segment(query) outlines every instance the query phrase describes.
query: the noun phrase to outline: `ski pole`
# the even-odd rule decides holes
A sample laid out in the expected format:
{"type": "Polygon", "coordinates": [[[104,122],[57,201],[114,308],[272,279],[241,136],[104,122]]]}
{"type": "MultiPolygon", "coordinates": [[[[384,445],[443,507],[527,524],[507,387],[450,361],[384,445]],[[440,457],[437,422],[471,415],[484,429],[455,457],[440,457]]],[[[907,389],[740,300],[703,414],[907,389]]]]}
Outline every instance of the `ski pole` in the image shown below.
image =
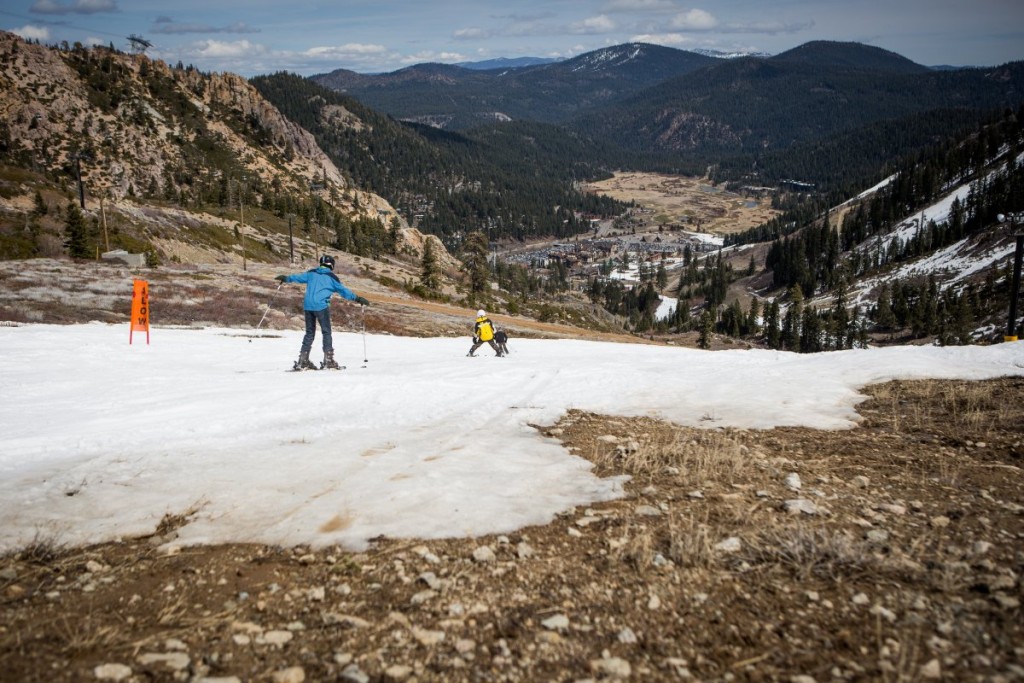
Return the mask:
{"type": "MultiPolygon", "coordinates": [[[[271,301],[268,301],[266,310],[260,320],[253,332],[250,336],[248,341],[251,343],[252,339],[263,323],[267,315],[271,309],[271,303],[274,297],[272,297],[271,301]]],[[[281,281],[278,286],[275,290],[275,295],[280,289],[285,282],[281,281]]]]}
{"type": "Polygon", "coordinates": [[[365,306],[361,305],[362,336],[364,349],[364,364],[368,362],[368,358],[366,348],[366,340],[365,311],[365,306]]]}

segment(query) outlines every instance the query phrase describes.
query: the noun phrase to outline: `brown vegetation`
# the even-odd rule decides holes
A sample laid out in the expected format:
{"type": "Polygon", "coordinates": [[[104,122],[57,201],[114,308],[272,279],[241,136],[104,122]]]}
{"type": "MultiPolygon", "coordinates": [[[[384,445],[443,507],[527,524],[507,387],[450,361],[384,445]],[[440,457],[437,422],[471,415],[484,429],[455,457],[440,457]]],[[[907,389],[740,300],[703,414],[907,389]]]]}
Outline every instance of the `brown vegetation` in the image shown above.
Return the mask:
{"type": "Polygon", "coordinates": [[[1024,379],[981,382],[894,382],[869,388],[859,427],[841,432],[788,428],[760,431],[685,428],[644,418],[613,418],[574,412],[541,431],[594,462],[600,475],[629,474],[627,499],[564,512],[549,524],[503,536],[430,541],[378,538],[367,552],[255,546],[194,547],[169,555],[158,550],[190,512],[165,519],[153,536],[86,548],[64,548],[47,538],[0,562],[0,668],[6,679],[23,681],[120,680],[384,681],[773,680],[1021,680],[1024,676],[1024,622],[1021,611],[1024,529],[1021,464],[1024,459],[1024,379]]]}

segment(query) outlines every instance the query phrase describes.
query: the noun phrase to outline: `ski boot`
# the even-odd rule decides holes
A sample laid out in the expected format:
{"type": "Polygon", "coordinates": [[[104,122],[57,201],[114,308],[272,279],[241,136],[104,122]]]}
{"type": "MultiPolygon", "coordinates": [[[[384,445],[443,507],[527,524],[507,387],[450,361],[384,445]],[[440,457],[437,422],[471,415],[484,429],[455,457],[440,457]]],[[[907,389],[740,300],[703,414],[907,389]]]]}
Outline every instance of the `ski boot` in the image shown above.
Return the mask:
{"type": "Polygon", "coordinates": [[[324,359],[321,364],[320,369],[333,369],[338,370],[342,367],[335,361],[334,357],[333,350],[331,351],[325,351],[324,359]]]}
{"type": "Polygon", "coordinates": [[[294,364],[293,369],[295,371],[301,371],[309,369],[316,370],[318,367],[309,360],[309,351],[302,351],[299,358],[294,364]]]}

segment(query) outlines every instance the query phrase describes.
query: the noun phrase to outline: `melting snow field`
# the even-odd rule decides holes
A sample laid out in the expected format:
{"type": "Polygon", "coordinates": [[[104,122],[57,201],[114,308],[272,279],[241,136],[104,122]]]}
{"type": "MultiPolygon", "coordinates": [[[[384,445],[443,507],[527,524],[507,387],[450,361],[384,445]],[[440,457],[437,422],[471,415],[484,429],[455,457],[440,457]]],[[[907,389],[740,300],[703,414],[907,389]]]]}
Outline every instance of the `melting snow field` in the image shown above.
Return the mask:
{"type": "MultiPolygon", "coordinates": [[[[831,429],[854,427],[861,386],[890,379],[949,378],[977,379],[1024,374],[1024,343],[963,347],[901,347],[808,355],[752,350],[710,352],[680,348],[577,341],[511,339],[511,356],[498,360],[486,346],[468,359],[469,339],[366,336],[367,364],[361,335],[335,333],[336,355],[347,371],[287,372],[298,352],[301,331],[249,338],[244,330],[153,329],[149,346],[138,332],[129,346],[127,325],[94,324],[74,326],[31,325],[0,328],[0,553],[40,540],[78,545],[152,533],[164,515],[196,511],[175,544],[238,542],[363,548],[375,536],[431,538],[501,533],[548,521],[565,509],[622,496],[622,478],[597,479],[588,464],[530,426],[552,424],[570,408],[626,416],[657,416],[690,426],[769,428],[786,424],[831,429]]],[[[321,358],[318,337],[312,358],[321,358]]]]}

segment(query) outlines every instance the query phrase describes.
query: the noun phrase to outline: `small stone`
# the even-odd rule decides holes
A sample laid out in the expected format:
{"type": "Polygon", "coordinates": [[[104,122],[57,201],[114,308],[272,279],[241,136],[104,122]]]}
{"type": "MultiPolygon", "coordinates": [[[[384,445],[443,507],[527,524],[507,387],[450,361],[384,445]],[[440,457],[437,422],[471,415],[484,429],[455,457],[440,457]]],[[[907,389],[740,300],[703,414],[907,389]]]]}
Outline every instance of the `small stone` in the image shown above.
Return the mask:
{"type": "Polygon", "coordinates": [[[883,528],[871,528],[865,533],[864,538],[873,543],[882,544],[889,541],[889,532],[883,528]]]}
{"type": "Polygon", "coordinates": [[[434,572],[425,572],[419,575],[418,580],[434,590],[440,590],[442,584],[434,572]]]}
{"type": "Polygon", "coordinates": [[[1017,597],[1005,595],[1001,593],[997,593],[993,597],[996,603],[1003,609],[1016,609],[1020,607],[1020,601],[1017,597]]]}
{"type": "Polygon", "coordinates": [[[784,501],[783,505],[784,509],[787,513],[795,515],[801,513],[809,515],[817,515],[818,509],[813,501],[806,499],[791,499],[784,501]]]}
{"type": "Polygon", "coordinates": [[[990,542],[984,541],[978,541],[973,544],[972,549],[972,553],[976,556],[984,555],[988,553],[994,545],[990,542]]]}
{"type": "Polygon", "coordinates": [[[597,437],[597,441],[604,443],[611,444],[617,444],[619,441],[618,437],[611,435],[602,435],[597,437]]]}
{"type": "Polygon", "coordinates": [[[473,551],[472,556],[474,560],[479,563],[487,563],[496,561],[496,556],[493,550],[488,546],[480,546],[473,551]]]}
{"type": "Polygon", "coordinates": [[[385,669],[384,673],[387,680],[396,681],[406,681],[413,672],[412,667],[405,665],[392,665],[385,669]]]}
{"type": "Polygon", "coordinates": [[[807,675],[795,675],[790,677],[790,683],[816,683],[816,679],[814,677],[807,675]]]}
{"type": "Polygon", "coordinates": [[[715,550],[732,553],[740,551],[742,548],[742,543],[739,537],[730,537],[721,541],[714,546],[715,550]]]}
{"type": "Polygon", "coordinates": [[[649,505],[640,505],[635,508],[635,512],[638,516],[653,517],[659,517],[663,514],[659,509],[649,505]]]}
{"type": "Polygon", "coordinates": [[[604,657],[601,659],[589,661],[591,670],[600,675],[613,679],[628,679],[631,675],[631,666],[626,660],[616,657],[604,657]]]}
{"type": "Polygon", "coordinates": [[[861,606],[864,605],[869,604],[870,600],[865,593],[861,592],[853,596],[852,600],[853,604],[861,606]]]}
{"type": "Polygon", "coordinates": [[[306,675],[303,667],[297,666],[287,668],[277,671],[272,674],[272,679],[273,683],[303,683],[306,679],[306,675]]]}
{"type": "Polygon", "coordinates": [[[699,490],[695,490],[687,493],[688,498],[697,500],[704,499],[705,497],[703,492],[699,490]]]}
{"type": "Polygon", "coordinates": [[[937,658],[929,661],[920,667],[920,678],[933,680],[941,678],[941,666],[939,661],[937,658]]]}
{"type": "Polygon", "coordinates": [[[107,681],[122,681],[132,676],[132,669],[124,664],[116,663],[107,663],[95,667],[93,671],[95,677],[100,680],[107,681]]]}
{"type": "Polygon", "coordinates": [[[948,527],[951,521],[949,517],[945,516],[935,516],[930,519],[930,525],[934,528],[944,528],[948,527]]]}
{"type": "Polygon", "coordinates": [[[870,481],[868,477],[863,475],[857,475],[851,480],[851,484],[856,488],[864,489],[870,487],[870,481]]]}
{"type": "Polygon", "coordinates": [[[546,629],[555,631],[568,629],[570,621],[566,615],[562,614],[557,614],[541,621],[541,625],[546,629]]]}
{"type": "Polygon", "coordinates": [[[138,656],[136,661],[145,666],[156,664],[161,664],[174,671],[181,671],[188,667],[190,659],[186,653],[146,653],[138,656]]]}
{"type": "Polygon", "coordinates": [[[444,640],[446,636],[445,632],[418,628],[414,626],[411,630],[413,637],[421,644],[427,647],[430,647],[438,644],[444,640]]]}
{"type": "Polygon", "coordinates": [[[883,606],[875,604],[871,609],[870,614],[877,615],[882,617],[891,623],[895,622],[897,617],[895,613],[883,606]]]}
{"type": "Polygon", "coordinates": [[[625,627],[618,633],[617,638],[620,643],[627,644],[637,644],[638,639],[634,631],[628,627],[625,627]]]}
{"type": "Polygon", "coordinates": [[[871,529],[866,532],[865,537],[873,543],[880,544],[886,543],[889,539],[889,532],[881,529],[871,529]]]}
{"type": "Polygon", "coordinates": [[[418,606],[427,603],[438,595],[438,593],[430,588],[416,593],[411,597],[410,604],[418,606]]]}
{"type": "Polygon", "coordinates": [[[791,490],[798,491],[802,488],[802,484],[801,479],[796,472],[787,474],[784,481],[785,486],[791,490]]]}
{"type": "Polygon", "coordinates": [[[91,573],[101,573],[107,570],[109,568],[104,565],[94,560],[89,560],[86,564],[86,570],[91,573]]]}
{"type": "Polygon", "coordinates": [[[521,542],[517,544],[516,549],[517,555],[519,559],[527,559],[533,556],[534,552],[533,548],[529,544],[525,542],[521,542]]]}
{"type": "Polygon", "coordinates": [[[291,631],[283,630],[274,630],[263,634],[262,639],[263,643],[280,647],[286,644],[292,640],[294,635],[291,631]]]}
{"type": "Polygon", "coordinates": [[[8,581],[13,581],[17,579],[18,574],[16,568],[12,566],[8,566],[0,570],[0,579],[8,581]]]}
{"type": "Polygon", "coordinates": [[[358,665],[353,663],[345,667],[340,674],[342,680],[348,683],[369,683],[370,678],[366,673],[362,672],[358,665]]]}
{"type": "Polygon", "coordinates": [[[901,516],[906,514],[906,507],[902,505],[896,504],[882,504],[878,506],[878,509],[884,512],[887,512],[894,515],[901,516]]]}

